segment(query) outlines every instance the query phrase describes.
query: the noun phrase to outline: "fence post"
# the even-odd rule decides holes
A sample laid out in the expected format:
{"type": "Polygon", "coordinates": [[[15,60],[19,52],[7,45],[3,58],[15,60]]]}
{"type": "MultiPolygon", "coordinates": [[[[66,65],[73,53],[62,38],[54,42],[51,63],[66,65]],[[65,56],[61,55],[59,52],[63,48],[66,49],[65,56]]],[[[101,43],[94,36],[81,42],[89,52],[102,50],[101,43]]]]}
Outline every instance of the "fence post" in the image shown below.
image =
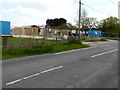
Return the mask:
{"type": "Polygon", "coordinates": [[[9,37],[5,36],[3,37],[2,38],[2,42],[3,48],[4,50],[7,46],[7,42],[8,38],[9,37]]]}
{"type": "Polygon", "coordinates": [[[22,46],[22,42],[21,38],[22,32],[22,28],[20,28],[20,46],[22,46]]]}

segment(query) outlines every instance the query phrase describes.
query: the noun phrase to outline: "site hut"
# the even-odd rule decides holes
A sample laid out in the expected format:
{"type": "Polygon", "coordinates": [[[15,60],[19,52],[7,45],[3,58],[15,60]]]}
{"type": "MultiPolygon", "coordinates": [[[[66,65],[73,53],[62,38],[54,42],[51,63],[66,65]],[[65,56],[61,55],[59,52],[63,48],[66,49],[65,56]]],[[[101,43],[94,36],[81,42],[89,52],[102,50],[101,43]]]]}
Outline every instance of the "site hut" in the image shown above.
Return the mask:
{"type": "Polygon", "coordinates": [[[69,29],[60,29],[55,27],[51,27],[49,30],[48,36],[49,35],[51,37],[63,38],[64,36],[68,36],[69,34],[69,29]]]}
{"type": "Polygon", "coordinates": [[[100,30],[88,30],[88,35],[92,37],[101,37],[102,35],[102,31],[100,30]]]}
{"type": "Polygon", "coordinates": [[[4,37],[11,36],[10,23],[9,21],[0,21],[0,37],[4,37]]]}
{"type": "Polygon", "coordinates": [[[36,25],[31,25],[29,26],[16,27],[12,29],[12,35],[21,35],[19,34],[28,36],[30,35],[33,36],[38,36],[43,34],[39,31],[43,31],[41,30],[42,28],[36,25]]]}
{"type": "Polygon", "coordinates": [[[70,30],[68,29],[61,29],[60,32],[60,36],[63,37],[68,37],[69,33],[70,30]]]}
{"type": "Polygon", "coordinates": [[[21,27],[15,27],[11,29],[11,34],[14,35],[20,35],[21,31],[21,27]]]}
{"type": "Polygon", "coordinates": [[[39,35],[42,36],[44,35],[44,26],[40,26],[39,29],[40,27],[40,31],[39,35]]]}

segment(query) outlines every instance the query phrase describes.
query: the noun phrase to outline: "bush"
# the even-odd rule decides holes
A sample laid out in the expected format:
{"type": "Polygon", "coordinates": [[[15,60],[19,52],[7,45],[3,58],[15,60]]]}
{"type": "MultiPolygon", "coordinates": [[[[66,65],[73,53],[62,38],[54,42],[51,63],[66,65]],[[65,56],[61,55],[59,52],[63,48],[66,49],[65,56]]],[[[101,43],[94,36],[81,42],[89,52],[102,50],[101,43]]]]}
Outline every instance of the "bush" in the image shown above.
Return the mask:
{"type": "Polygon", "coordinates": [[[116,40],[120,40],[120,37],[107,37],[107,39],[116,40]]]}
{"type": "Polygon", "coordinates": [[[89,39],[85,37],[83,37],[79,39],[82,41],[87,41],[89,39]]]}
{"type": "Polygon", "coordinates": [[[104,38],[103,38],[99,41],[108,41],[104,38]]]}
{"type": "Polygon", "coordinates": [[[69,38],[68,41],[68,43],[73,44],[81,44],[80,40],[79,40],[75,38],[69,38]]]}

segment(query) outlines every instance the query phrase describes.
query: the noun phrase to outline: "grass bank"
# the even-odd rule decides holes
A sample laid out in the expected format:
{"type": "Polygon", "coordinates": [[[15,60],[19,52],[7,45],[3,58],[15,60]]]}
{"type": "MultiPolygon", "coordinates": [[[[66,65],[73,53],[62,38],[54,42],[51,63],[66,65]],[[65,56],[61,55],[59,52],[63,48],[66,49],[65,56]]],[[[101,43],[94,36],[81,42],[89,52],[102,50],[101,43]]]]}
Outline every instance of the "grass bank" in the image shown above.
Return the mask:
{"type": "Polygon", "coordinates": [[[43,45],[45,46],[41,45],[29,48],[19,48],[21,47],[17,48],[13,48],[5,50],[2,51],[2,60],[16,58],[28,56],[39,55],[43,54],[54,53],[59,52],[66,51],[74,49],[84,48],[88,47],[88,45],[80,44],[75,44],[65,43],[67,44],[57,45],[52,45],[54,46],[50,45],[43,45]]]}
{"type": "Polygon", "coordinates": [[[107,41],[106,39],[102,38],[100,39],[95,39],[85,41],[87,42],[95,42],[104,41],[102,42],[107,41]]]}
{"type": "MultiPolygon", "coordinates": [[[[32,43],[43,42],[43,39],[37,39],[31,38],[27,38],[13,37],[7,37],[7,44],[20,44],[18,43],[24,44],[28,44],[34,42],[32,43]]],[[[47,40],[47,43],[51,44],[52,43],[58,43],[63,41],[60,40],[56,40],[58,41],[54,40],[47,40]]]]}
{"type": "Polygon", "coordinates": [[[92,37],[88,38],[89,37],[83,37],[82,39],[81,37],[81,41],[88,42],[96,42],[103,41],[107,41],[107,39],[102,37],[99,38],[95,37],[90,38],[92,37]]]}
{"type": "Polygon", "coordinates": [[[107,39],[114,40],[120,40],[120,37],[106,37],[107,39]]]}
{"type": "MultiPolygon", "coordinates": [[[[69,43],[62,43],[64,41],[57,40],[59,41],[52,40],[48,40],[47,43],[49,45],[44,44],[44,45],[41,44],[36,46],[30,47],[25,47],[27,48],[21,47],[15,47],[2,50],[2,60],[17,58],[22,57],[29,56],[38,55],[51,53],[55,53],[65,51],[76,49],[85,48],[90,46],[82,44],[81,43],[80,45],[78,41],[75,41],[74,39],[69,41],[67,42],[69,43]],[[61,43],[60,45],[55,44],[57,43],[61,43]]],[[[37,42],[42,42],[42,40],[40,39],[31,39],[23,38],[19,39],[21,38],[16,38],[11,37],[7,39],[9,40],[8,41],[7,43],[11,44],[18,43],[22,41],[22,44],[26,44],[27,43],[36,41],[37,42]]],[[[84,37],[86,38],[81,38],[81,41],[91,42],[106,41],[108,41],[104,38],[92,38],[84,37]]]]}

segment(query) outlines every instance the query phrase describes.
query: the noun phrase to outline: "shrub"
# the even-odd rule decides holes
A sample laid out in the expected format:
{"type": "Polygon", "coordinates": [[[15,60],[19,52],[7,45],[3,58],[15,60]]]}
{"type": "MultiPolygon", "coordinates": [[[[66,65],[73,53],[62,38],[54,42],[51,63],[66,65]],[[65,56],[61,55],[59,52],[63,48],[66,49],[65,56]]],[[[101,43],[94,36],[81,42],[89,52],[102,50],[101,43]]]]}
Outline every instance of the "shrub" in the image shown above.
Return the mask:
{"type": "Polygon", "coordinates": [[[108,41],[104,38],[103,38],[99,41],[108,41]]]}
{"type": "Polygon", "coordinates": [[[79,40],[75,38],[69,38],[68,41],[68,43],[75,44],[81,44],[80,40],[79,40]]]}

